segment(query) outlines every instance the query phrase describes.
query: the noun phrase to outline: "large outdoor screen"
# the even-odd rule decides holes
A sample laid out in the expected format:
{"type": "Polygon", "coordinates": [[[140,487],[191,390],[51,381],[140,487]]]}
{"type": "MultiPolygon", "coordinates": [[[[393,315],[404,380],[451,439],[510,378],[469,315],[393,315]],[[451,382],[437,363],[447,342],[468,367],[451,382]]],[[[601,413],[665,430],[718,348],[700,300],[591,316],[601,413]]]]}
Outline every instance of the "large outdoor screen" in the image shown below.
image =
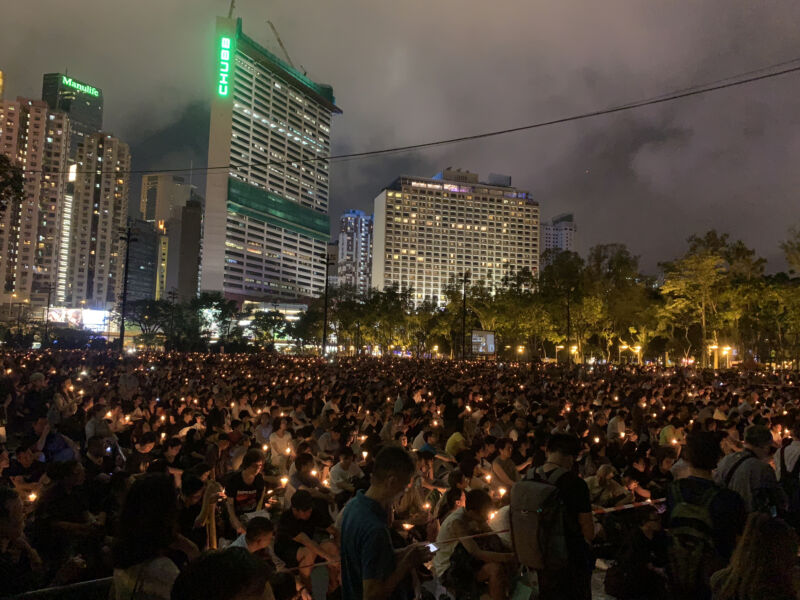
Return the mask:
{"type": "Polygon", "coordinates": [[[471,339],[472,355],[491,355],[495,354],[495,334],[493,331],[473,330],[471,334],[471,339]]]}

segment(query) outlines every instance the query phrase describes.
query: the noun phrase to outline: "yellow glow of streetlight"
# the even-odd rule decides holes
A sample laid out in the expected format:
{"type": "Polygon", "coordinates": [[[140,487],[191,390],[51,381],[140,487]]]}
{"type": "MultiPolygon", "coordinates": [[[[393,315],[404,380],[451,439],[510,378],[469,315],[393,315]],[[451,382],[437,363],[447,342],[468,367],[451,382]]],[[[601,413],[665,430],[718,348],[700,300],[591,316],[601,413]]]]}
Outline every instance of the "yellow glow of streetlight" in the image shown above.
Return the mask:
{"type": "Polygon", "coordinates": [[[525,351],[525,346],[521,345],[517,347],[517,353],[519,354],[523,354],[525,351]]]}
{"type": "Polygon", "coordinates": [[[709,351],[713,351],[718,349],[719,347],[719,346],[715,344],[713,345],[709,345],[708,347],[709,351]]]}
{"type": "Polygon", "coordinates": [[[565,346],[563,345],[558,345],[554,348],[556,348],[556,350],[560,350],[564,349],[565,346]]]}
{"type": "Polygon", "coordinates": [[[572,354],[576,354],[578,350],[578,346],[576,345],[574,345],[570,347],[570,353],[572,354]]]}
{"type": "Polygon", "coordinates": [[[641,351],[641,347],[642,346],[638,345],[633,348],[633,350],[637,353],[639,353],[641,351]]]}

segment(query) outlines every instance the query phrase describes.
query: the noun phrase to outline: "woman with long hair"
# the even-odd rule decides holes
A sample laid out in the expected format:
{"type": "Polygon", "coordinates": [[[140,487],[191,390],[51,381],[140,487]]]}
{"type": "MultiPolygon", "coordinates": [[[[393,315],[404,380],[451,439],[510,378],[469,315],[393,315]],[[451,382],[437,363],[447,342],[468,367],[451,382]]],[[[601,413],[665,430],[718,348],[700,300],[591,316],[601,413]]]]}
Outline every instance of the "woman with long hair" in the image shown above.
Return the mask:
{"type": "Polygon", "coordinates": [[[174,478],[169,474],[153,473],[143,475],[135,480],[126,497],[119,518],[119,534],[114,549],[113,597],[117,600],[168,600],[172,586],[179,573],[178,566],[167,555],[177,536],[177,500],[174,478]]]}
{"type": "Polygon", "coordinates": [[[748,520],[743,534],[733,554],[729,566],[715,573],[710,580],[714,600],[792,600],[797,597],[793,581],[793,571],[797,559],[798,543],[794,531],[785,522],[762,513],[752,513],[748,520]]]}

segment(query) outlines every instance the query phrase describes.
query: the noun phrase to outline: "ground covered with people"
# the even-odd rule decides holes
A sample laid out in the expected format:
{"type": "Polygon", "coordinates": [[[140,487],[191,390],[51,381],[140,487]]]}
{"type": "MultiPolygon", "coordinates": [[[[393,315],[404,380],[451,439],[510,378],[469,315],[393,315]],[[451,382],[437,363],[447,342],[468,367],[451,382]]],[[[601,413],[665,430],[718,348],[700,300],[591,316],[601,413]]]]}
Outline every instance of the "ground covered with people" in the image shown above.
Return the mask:
{"type": "Polygon", "coordinates": [[[356,357],[329,359],[263,355],[144,353],[136,355],[83,351],[29,351],[0,356],[0,396],[4,446],[0,448],[0,597],[91,580],[115,599],[374,598],[591,598],[593,574],[608,596],[621,599],[704,598],[735,600],[796,598],[798,593],[796,529],[800,522],[800,408],[799,373],[767,370],[702,370],[629,365],[588,366],[356,357]]]}

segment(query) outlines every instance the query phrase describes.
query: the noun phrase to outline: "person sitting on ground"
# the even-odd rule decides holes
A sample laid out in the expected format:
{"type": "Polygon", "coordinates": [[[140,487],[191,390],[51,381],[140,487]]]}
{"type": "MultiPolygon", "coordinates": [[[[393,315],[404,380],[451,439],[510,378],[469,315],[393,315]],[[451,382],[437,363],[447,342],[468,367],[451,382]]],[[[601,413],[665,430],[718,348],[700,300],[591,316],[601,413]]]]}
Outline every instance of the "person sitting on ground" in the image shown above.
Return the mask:
{"type": "Polygon", "coordinates": [[[597,474],[586,478],[585,481],[589,489],[590,497],[592,505],[596,507],[607,508],[627,504],[633,500],[633,494],[615,479],[616,471],[612,465],[608,464],[604,464],[599,467],[597,474]]]}
{"type": "Polygon", "coordinates": [[[256,448],[247,451],[242,460],[241,470],[234,472],[228,477],[225,487],[226,498],[225,502],[226,514],[230,528],[239,535],[245,533],[245,528],[242,521],[245,514],[260,511],[263,505],[266,485],[261,473],[265,460],[262,452],[256,448]]]}
{"type": "Polygon", "coordinates": [[[364,477],[364,473],[359,466],[354,460],[354,454],[353,449],[349,446],[345,446],[341,451],[339,455],[339,462],[331,468],[329,477],[331,492],[335,495],[338,506],[343,506],[349,498],[353,496],[358,488],[363,485],[362,481],[364,477]]]}
{"type": "Polygon", "coordinates": [[[241,547],[245,548],[252,554],[256,554],[270,563],[270,568],[274,571],[285,569],[285,564],[278,556],[274,554],[273,545],[275,534],[275,526],[269,518],[257,516],[248,520],[246,527],[246,533],[241,535],[228,546],[231,547],[241,547]]]}
{"type": "Polygon", "coordinates": [[[10,462],[9,466],[3,471],[3,476],[9,480],[15,489],[24,495],[39,492],[41,487],[40,482],[48,480],[45,476],[46,465],[38,459],[39,453],[36,449],[36,438],[29,437],[24,439],[17,448],[14,458],[10,462]]]}
{"type": "Polygon", "coordinates": [[[496,552],[482,549],[479,541],[468,537],[458,542],[442,543],[447,540],[484,533],[491,531],[488,524],[489,514],[493,506],[491,498],[485,490],[472,490],[466,494],[465,506],[454,511],[444,520],[437,536],[438,551],[434,555],[433,567],[438,579],[445,579],[447,570],[451,567],[451,558],[458,544],[462,545],[476,562],[474,568],[477,581],[488,583],[490,597],[494,600],[500,600],[507,597],[508,580],[503,564],[515,562],[515,555],[510,552],[496,552]]]}
{"type": "Polygon", "coordinates": [[[269,572],[258,558],[244,548],[232,547],[224,550],[208,552],[189,563],[180,575],[176,577],[169,598],[173,600],[232,600],[270,600],[274,597],[268,584],[269,572]]]}
{"type": "Polygon", "coordinates": [[[714,600],[793,600],[799,596],[796,581],[796,568],[798,548],[797,536],[790,526],[781,520],[761,513],[754,513],[749,516],[744,532],[737,545],[729,565],[711,576],[711,587],[714,600]]]}
{"type": "Polygon", "coordinates": [[[169,474],[142,474],[132,485],[126,496],[119,521],[120,536],[115,540],[114,553],[114,570],[110,598],[116,600],[168,600],[174,583],[179,573],[178,565],[170,555],[175,556],[173,548],[178,547],[185,554],[184,558],[195,558],[198,554],[197,547],[177,534],[177,507],[174,480],[169,474]]]}
{"type": "Polygon", "coordinates": [[[620,600],[664,600],[668,597],[666,584],[667,540],[662,530],[662,520],[655,506],[645,506],[637,509],[638,527],[632,531],[622,546],[614,566],[607,571],[605,581],[606,592],[620,600]]]}
{"type": "Polygon", "coordinates": [[[299,490],[291,497],[291,508],[282,514],[278,523],[275,542],[275,552],[288,568],[297,568],[304,582],[309,586],[311,572],[315,563],[319,560],[328,562],[329,584],[329,592],[338,587],[339,553],[336,541],[338,533],[330,523],[330,517],[324,518],[315,511],[313,498],[308,490],[299,490]],[[315,541],[316,533],[321,530],[330,535],[330,539],[320,542],[315,541]]]}

